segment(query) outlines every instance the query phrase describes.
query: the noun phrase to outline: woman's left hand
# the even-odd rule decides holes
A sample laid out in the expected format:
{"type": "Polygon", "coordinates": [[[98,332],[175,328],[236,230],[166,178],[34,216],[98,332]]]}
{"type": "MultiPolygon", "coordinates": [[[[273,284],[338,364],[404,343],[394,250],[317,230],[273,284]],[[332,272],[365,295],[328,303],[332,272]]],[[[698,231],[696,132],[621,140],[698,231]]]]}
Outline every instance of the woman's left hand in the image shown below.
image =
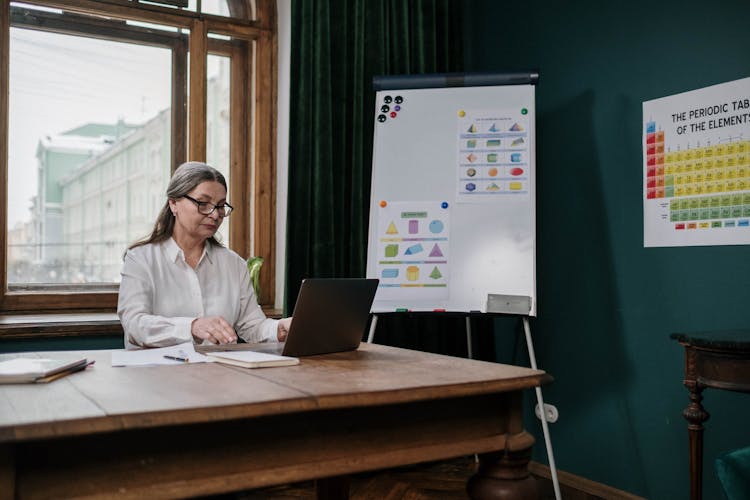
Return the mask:
{"type": "Polygon", "coordinates": [[[292,321],[292,317],[286,317],[288,318],[283,318],[279,320],[277,330],[277,339],[279,342],[283,342],[286,340],[292,321]]]}

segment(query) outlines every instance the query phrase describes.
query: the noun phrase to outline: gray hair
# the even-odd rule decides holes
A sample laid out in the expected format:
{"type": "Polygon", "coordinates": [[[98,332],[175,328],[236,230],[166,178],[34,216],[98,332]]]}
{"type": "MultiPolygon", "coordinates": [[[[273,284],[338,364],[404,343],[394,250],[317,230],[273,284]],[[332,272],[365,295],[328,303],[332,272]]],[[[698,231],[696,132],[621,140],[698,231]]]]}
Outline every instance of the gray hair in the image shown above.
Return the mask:
{"type": "MultiPolygon", "coordinates": [[[[219,182],[228,191],[227,184],[223,175],[213,167],[203,162],[189,161],[179,166],[172,175],[166,191],[167,199],[157,218],[151,235],[133,244],[128,248],[133,248],[151,243],[158,243],[171,238],[174,229],[175,220],[169,205],[169,200],[176,200],[186,195],[203,182],[210,181],[219,182]]],[[[214,245],[221,246],[220,242],[213,236],[207,240],[214,245]]]]}

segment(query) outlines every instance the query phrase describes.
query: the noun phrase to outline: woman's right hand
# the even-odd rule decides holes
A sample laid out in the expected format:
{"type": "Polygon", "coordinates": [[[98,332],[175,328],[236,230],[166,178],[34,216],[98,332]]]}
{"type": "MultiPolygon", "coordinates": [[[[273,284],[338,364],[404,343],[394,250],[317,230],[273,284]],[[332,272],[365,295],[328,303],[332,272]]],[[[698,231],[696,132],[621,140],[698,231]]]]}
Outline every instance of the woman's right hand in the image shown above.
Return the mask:
{"type": "Polygon", "coordinates": [[[209,316],[195,319],[191,325],[191,332],[194,338],[208,341],[213,344],[221,344],[234,343],[238,340],[236,333],[232,326],[223,317],[217,316],[209,316]]]}

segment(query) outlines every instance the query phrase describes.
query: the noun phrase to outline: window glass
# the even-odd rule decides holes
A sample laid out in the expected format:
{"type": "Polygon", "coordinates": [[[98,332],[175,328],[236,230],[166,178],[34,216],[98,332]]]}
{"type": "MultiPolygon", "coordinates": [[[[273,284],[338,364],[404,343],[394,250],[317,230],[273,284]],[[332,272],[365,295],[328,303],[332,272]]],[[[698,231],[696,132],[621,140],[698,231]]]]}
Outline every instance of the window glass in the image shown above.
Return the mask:
{"type": "Polygon", "coordinates": [[[118,282],[123,252],[130,243],[147,235],[163,202],[170,171],[171,118],[170,109],[171,53],[168,49],[11,27],[9,74],[9,155],[8,159],[7,264],[8,290],[25,289],[58,284],[105,284],[118,282]]]}
{"type": "MultiPolygon", "coordinates": [[[[229,186],[231,186],[230,169],[230,58],[216,55],[209,55],[207,59],[207,77],[206,152],[207,162],[219,170],[224,176],[229,186]]],[[[221,226],[219,232],[222,242],[228,246],[229,242],[229,227],[232,222],[232,217],[228,217],[221,226]]],[[[229,205],[236,206],[236,202],[228,198],[229,205]]]]}
{"type": "Polygon", "coordinates": [[[201,0],[201,9],[203,13],[225,16],[229,16],[229,10],[227,4],[227,0],[201,0]]]}

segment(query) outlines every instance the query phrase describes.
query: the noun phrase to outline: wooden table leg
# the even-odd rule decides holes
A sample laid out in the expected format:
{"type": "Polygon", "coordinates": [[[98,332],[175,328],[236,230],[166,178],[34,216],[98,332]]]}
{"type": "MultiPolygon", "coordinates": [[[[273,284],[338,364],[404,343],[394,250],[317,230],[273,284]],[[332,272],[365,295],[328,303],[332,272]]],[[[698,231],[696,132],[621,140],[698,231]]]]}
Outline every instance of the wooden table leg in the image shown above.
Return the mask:
{"type": "Polygon", "coordinates": [[[15,462],[13,452],[13,446],[9,444],[0,444],[0,500],[11,500],[16,497],[15,488],[15,462]]]}
{"type": "Polygon", "coordinates": [[[315,481],[316,491],[316,498],[323,500],[349,500],[350,484],[350,477],[348,476],[340,476],[318,479],[315,481]]]}
{"type": "Polygon", "coordinates": [[[702,496],[703,449],[703,432],[704,428],[702,424],[710,417],[709,413],[704,409],[701,403],[703,398],[701,393],[703,388],[693,381],[686,381],[685,386],[689,389],[690,404],[683,412],[684,418],[688,421],[689,441],[690,492],[690,496],[691,500],[701,500],[702,496]]]}
{"type": "Polygon", "coordinates": [[[529,474],[528,465],[530,460],[534,438],[524,431],[518,434],[508,437],[506,449],[502,451],[480,454],[478,471],[470,479],[467,485],[467,493],[471,499],[539,499],[539,492],[536,479],[529,474]]]}

